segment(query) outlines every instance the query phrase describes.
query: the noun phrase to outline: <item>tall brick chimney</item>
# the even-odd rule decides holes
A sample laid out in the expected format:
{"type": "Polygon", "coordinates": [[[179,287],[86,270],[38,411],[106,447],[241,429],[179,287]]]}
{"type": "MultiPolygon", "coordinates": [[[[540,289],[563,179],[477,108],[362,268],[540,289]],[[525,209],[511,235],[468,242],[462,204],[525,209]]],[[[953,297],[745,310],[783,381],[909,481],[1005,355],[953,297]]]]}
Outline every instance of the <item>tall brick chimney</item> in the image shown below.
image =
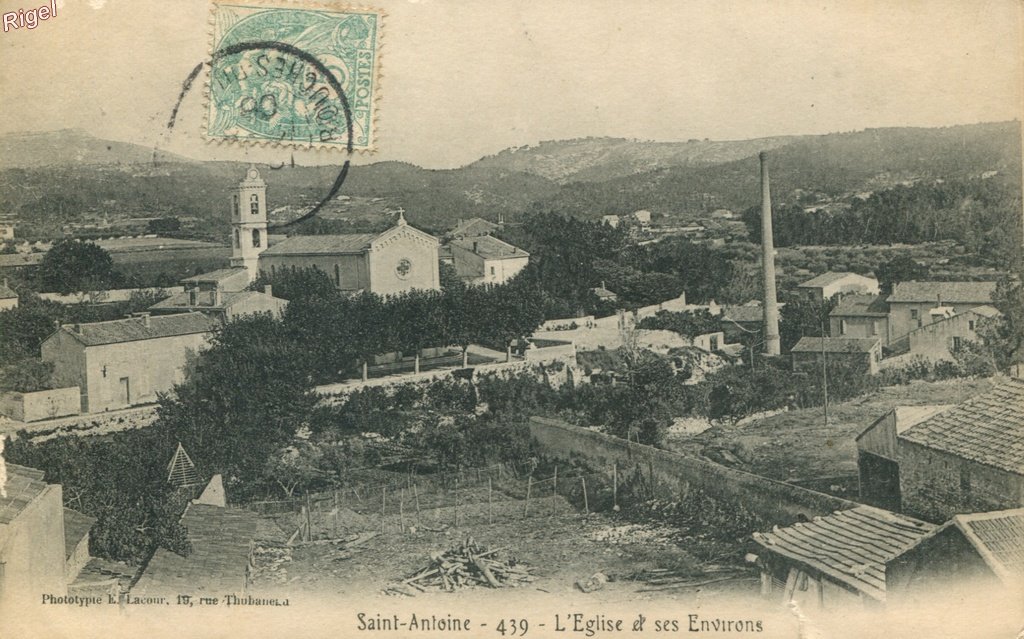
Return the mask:
{"type": "Polygon", "coordinates": [[[765,353],[770,356],[780,355],[779,315],[776,288],[771,200],[769,176],[767,163],[768,155],[763,151],[759,153],[761,178],[762,208],[761,216],[762,228],[761,238],[762,249],[764,301],[763,306],[765,353]]]}

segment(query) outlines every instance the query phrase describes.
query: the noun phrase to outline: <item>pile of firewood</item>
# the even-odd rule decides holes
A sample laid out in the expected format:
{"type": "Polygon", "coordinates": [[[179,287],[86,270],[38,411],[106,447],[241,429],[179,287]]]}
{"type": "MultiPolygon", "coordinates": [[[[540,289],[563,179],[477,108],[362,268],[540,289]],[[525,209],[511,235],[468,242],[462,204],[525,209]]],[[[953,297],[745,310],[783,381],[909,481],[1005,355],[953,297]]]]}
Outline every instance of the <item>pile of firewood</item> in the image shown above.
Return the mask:
{"type": "Polygon", "coordinates": [[[530,574],[527,565],[518,562],[514,557],[504,557],[502,548],[491,550],[477,543],[470,536],[464,542],[445,551],[431,554],[429,565],[387,590],[396,594],[414,595],[410,588],[423,592],[434,590],[452,591],[481,585],[494,588],[515,587],[521,583],[535,581],[535,577],[530,574]]]}

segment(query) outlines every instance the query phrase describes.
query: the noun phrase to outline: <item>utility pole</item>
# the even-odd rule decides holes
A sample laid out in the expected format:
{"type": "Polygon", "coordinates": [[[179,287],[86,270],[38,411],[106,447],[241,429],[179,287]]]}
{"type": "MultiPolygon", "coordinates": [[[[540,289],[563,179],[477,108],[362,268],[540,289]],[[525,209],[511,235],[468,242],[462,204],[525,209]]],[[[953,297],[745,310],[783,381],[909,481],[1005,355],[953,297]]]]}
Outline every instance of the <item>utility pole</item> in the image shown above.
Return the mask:
{"type": "Polygon", "coordinates": [[[827,370],[827,355],[825,347],[825,338],[824,323],[822,320],[821,325],[821,343],[822,365],[823,396],[824,416],[824,423],[827,428],[828,425],[828,393],[827,370]]]}

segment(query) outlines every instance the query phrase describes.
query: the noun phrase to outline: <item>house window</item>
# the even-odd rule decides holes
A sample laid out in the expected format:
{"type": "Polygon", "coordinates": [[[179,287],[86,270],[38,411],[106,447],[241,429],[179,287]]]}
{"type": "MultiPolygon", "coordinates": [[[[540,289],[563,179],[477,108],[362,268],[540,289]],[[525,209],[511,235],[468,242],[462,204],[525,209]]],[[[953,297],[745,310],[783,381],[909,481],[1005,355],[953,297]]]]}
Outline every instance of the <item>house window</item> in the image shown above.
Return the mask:
{"type": "Polygon", "coordinates": [[[259,208],[258,195],[252,194],[250,198],[250,208],[251,214],[256,215],[259,213],[259,208]]]}
{"type": "Polygon", "coordinates": [[[969,320],[968,323],[969,330],[974,331],[975,329],[976,324],[974,320],[969,320]]]}
{"type": "Polygon", "coordinates": [[[495,268],[496,267],[492,266],[490,268],[490,275],[493,276],[495,275],[495,268]]]}
{"type": "Polygon", "coordinates": [[[847,326],[847,322],[845,319],[841,319],[840,322],[840,334],[842,335],[846,335],[848,327],[847,326]]]}
{"type": "Polygon", "coordinates": [[[970,472],[969,468],[962,466],[960,469],[960,488],[962,493],[971,493],[971,483],[970,472]]]}
{"type": "Polygon", "coordinates": [[[962,346],[962,338],[958,336],[952,336],[951,341],[952,351],[956,352],[960,351],[962,346]]]}
{"type": "Polygon", "coordinates": [[[240,216],[240,206],[238,193],[233,196],[233,210],[234,214],[240,216]]]}
{"type": "Polygon", "coordinates": [[[880,333],[880,321],[876,320],[872,322],[872,331],[871,335],[874,336],[878,336],[880,333]]]}
{"type": "Polygon", "coordinates": [[[918,309],[911,309],[910,312],[910,316],[912,320],[916,320],[919,319],[919,313],[918,309]]]}
{"type": "Polygon", "coordinates": [[[335,285],[340,288],[340,267],[337,263],[334,266],[334,275],[335,285]]]}
{"type": "Polygon", "coordinates": [[[260,247],[261,243],[260,230],[258,229],[252,229],[252,247],[260,247]]]}

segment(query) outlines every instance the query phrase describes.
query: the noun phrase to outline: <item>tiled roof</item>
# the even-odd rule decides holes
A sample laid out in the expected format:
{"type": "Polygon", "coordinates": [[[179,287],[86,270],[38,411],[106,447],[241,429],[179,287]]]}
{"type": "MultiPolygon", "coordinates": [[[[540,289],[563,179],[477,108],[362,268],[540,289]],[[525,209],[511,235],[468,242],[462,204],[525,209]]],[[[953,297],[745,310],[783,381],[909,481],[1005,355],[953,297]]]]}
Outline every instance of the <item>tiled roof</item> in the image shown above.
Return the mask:
{"type": "Polygon", "coordinates": [[[364,252],[369,248],[371,243],[380,234],[368,233],[362,234],[326,235],[310,235],[292,236],[262,251],[261,256],[324,254],[355,254],[364,252]]]}
{"type": "Polygon", "coordinates": [[[916,425],[900,434],[900,438],[914,443],[1018,474],[1024,476],[1024,392],[1024,380],[1012,378],[990,391],[975,397],[916,425]]]}
{"type": "Polygon", "coordinates": [[[882,296],[872,295],[866,295],[853,294],[844,296],[838,305],[830,312],[830,316],[877,316],[884,317],[888,315],[889,309],[887,304],[882,296]]]}
{"type": "Polygon", "coordinates": [[[955,515],[953,520],[1000,579],[1009,584],[1024,585],[1024,508],[985,513],[955,515]]]}
{"type": "Polygon", "coordinates": [[[44,475],[42,471],[18,465],[7,463],[6,468],[7,480],[5,485],[6,497],[0,495],[0,525],[4,525],[14,521],[24,508],[42,494],[48,486],[43,479],[44,475]]]}
{"type": "Polygon", "coordinates": [[[69,558],[78,545],[96,522],[96,518],[84,514],[68,508],[64,508],[65,558],[69,558]]]}
{"type": "Polygon", "coordinates": [[[898,554],[936,527],[932,524],[869,506],[858,507],[783,528],[776,527],[770,532],[753,534],[754,540],[768,551],[799,563],[879,600],[885,600],[885,562],[898,554]]]}
{"type": "Polygon", "coordinates": [[[253,512],[198,503],[189,503],[181,520],[191,546],[191,553],[186,557],[161,548],[153,555],[132,592],[134,594],[158,594],[242,592],[245,585],[250,545],[256,534],[258,518],[253,512]]]}
{"type": "Polygon", "coordinates": [[[723,320],[741,323],[746,323],[763,322],[763,315],[764,311],[760,305],[754,306],[745,305],[741,306],[732,306],[725,308],[721,316],[723,320]]]}
{"type": "Polygon", "coordinates": [[[528,253],[512,245],[492,236],[485,235],[469,238],[452,240],[451,244],[466,251],[473,252],[488,260],[499,259],[519,258],[528,257],[528,253]]]}
{"type": "Polygon", "coordinates": [[[479,217],[475,217],[470,219],[461,221],[450,231],[450,235],[454,237],[479,236],[486,235],[498,229],[498,225],[479,217]]]}
{"type": "Polygon", "coordinates": [[[887,299],[888,302],[936,302],[940,299],[943,304],[972,303],[980,305],[990,303],[996,288],[996,282],[929,282],[909,281],[896,283],[892,293],[887,299]]]}
{"type": "Polygon", "coordinates": [[[836,272],[828,271],[809,280],[798,285],[798,287],[809,288],[825,287],[847,278],[862,279],[871,279],[852,272],[836,272]]]}
{"type": "Polygon", "coordinates": [[[208,332],[212,331],[220,325],[216,320],[201,313],[194,312],[160,316],[136,317],[119,320],[73,325],[68,324],[62,325],[61,329],[86,346],[93,346],[208,332]]]}
{"type": "Polygon", "coordinates": [[[180,280],[184,283],[216,283],[238,276],[247,272],[245,268],[237,267],[239,268],[233,268],[219,269],[180,280]]]}
{"type": "Polygon", "coordinates": [[[827,353],[869,353],[880,342],[878,338],[814,337],[806,337],[801,338],[790,352],[797,352],[820,353],[823,349],[827,353]]]}
{"type": "Polygon", "coordinates": [[[153,310],[168,310],[191,309],[199,310],[208,309],[226,309],[253,296],[262,296],[266,294],[256,291],[240,291],[236,292],[226,291],[221,293],[221,302],[218,306],[205,303],[197,303],[209,301],[209,292],[200,292],[199,297],[196,304],[190,304],[190,296],[188,292],[180,293],[148,307],[153,310]]]}
{"type": "Polygon", "coordinates": [[[18,296],[16,292],[9,288],[6,284],[0,283],[0,299],[6,299],[17,298],[18,296]]]}

